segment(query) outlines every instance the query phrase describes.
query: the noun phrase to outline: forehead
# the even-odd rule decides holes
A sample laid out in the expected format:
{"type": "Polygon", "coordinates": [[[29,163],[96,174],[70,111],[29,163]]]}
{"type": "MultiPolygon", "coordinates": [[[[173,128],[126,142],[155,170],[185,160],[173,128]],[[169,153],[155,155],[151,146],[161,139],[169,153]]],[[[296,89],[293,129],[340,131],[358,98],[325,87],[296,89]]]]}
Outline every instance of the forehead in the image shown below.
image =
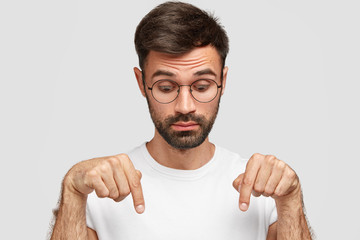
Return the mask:
{"type": "Polygon", "coordinates": [[[203,47],[198,47],[184,54],[180,55],[173,55],[154,51],[150,51],[147,57],[144,71],[151,76],[153,73],[159,70],[169,71],[176,75],[190,74],[197,71],[204,69],[209,69],[216,73],[216,74],[220,74],[222,65],[220,56],[216,49],[210,45],[203,47]]]}

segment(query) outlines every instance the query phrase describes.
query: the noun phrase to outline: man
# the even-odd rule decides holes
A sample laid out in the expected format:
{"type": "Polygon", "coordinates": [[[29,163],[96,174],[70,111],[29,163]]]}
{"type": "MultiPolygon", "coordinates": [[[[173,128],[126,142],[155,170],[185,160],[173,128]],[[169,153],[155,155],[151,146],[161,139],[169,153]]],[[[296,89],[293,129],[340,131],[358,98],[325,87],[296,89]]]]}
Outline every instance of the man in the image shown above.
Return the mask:
{"type": "Polygon", "coordinates": [[[270,155],[255,154],[246,162],[237,155],[211,143],[208,136],[216,117],[221,97],[225,90],[228,68],[224,66],[228,48],[228,39],[226,33],[213,17],[192,5],[178,2],[168,2],[158,6],[142,19],[136,30],[135,43],[141,69],[133,68],[140,91],[147,100],[151,116],[155,126],[155,133],[153,139],[127,154],[92,159],[78,163],[68,171],[64,179],[62,187],[62,195],[53,232],[52,239],[264,239],[311,239],[303,210],[301,188],[297,175],[287,164],[270,155]]]}

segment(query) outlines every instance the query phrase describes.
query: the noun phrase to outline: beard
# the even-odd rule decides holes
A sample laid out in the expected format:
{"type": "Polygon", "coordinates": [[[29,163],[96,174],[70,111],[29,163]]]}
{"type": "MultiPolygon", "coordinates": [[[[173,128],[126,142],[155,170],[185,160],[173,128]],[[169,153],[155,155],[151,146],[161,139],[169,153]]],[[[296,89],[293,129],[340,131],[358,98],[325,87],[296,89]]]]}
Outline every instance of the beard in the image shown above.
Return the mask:
{"type": "Polygon", "coordinates": [[[150,114],[155,127],[159,133],[167,143],[171,146],[176,149],[182,150],[194,148],[199,146],[205,141],[209,134],[211,130],[216,119],[220,102],[220,98],[215,110],[212,115],[208,119],[203,115],[191,113],[187,114],[181,114],[171,115],[162,120],[152,107],[148,99],[147,100],[150,114]],[[189,121],[196,122],[199,126],[198,130],[182,131],[177,131],[173,130],[171,126],[177,122],[187,122],[189,121]]]}

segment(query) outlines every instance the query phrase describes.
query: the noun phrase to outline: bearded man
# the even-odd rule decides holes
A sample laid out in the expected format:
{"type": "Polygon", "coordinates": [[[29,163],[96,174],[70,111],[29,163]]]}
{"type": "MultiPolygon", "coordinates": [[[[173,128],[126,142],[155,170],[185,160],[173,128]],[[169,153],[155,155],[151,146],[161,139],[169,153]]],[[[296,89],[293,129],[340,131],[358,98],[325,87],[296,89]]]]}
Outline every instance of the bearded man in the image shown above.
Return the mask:
{"type": "Polygon", "coordinates": [[[224,93],[228,71],[225,62],[229,47],[226,32],[214,17],[190,4],[178,2],[166,2],[156,7],[143,18],[136,29],[135,42],[140,68],[133,68],[141,94],[146,98],[155,128],[155,133],[152,139],[126,154],[96,158],[81,162],[72,167],[65,176],[62,187],[62,195],[53,232],[52,239],[256,239],[311,239],[311,235],[304,215],[300,182],[295,172],[284,162],[271,155],[254,154],[249,160],[243,159],[238,155],[210,142],[208,137],[217,115],[221,97],[224,93]]]}

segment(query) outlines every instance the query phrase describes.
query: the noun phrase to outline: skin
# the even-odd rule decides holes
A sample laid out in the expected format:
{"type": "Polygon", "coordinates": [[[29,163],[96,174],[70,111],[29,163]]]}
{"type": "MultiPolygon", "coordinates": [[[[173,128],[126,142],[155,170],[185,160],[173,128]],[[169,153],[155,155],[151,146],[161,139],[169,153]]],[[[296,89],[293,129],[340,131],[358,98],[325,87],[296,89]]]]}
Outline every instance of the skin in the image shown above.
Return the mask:
{"type": "MultiPolygon", "coordinates": [[[[62,187],[62,195],[56,221],[51,239],[98,239],[95,231],[86,227],[86,215],[85,211],[87,195],[95,190],[97,196],[102,198],[107,197],[119,202],[131,194],[134,200],[134,208],[140,214],[145,211],[145,202],[141,185],[141,173],[135,169],[131,161],[126,154],[92,159],[78,163],[66,174],[62,187]]],[[[278,221],[269,227],[267,239],[311,239],[302,206],[302,199],[300,182],[295,172],[284,162],[271,155],[254,154],[248,161],[245,172],[240,174],[233,182],[233,186],[239,193],[239,209],[246,212],[250,205],[251,194],[256,197],[261,195],[273,197],[276,203],[278,214],[278,221]]],[[[150,51],[144,68],[146,75],[145,83],[150,86],[157,80],[166,78],[176,81],[181,85],[189,85],[200,77],[194,73],[204,70],[210,70],[215,74],[207,74],[200,76],[213,79],[219,84],[221,83],[221,63],[219,55],[212,46],[200,47],[180,56],[174,56],[162,53],[150,51]],[[153,75],[160,70],[171,74],[162,74],[155,76],[153,75]]],[[[161,164],[171,168],[189,170],[199,168],[207,163],[213,156],[216,147],[207,138],[202,144],[195,148],[183,150],[172,148],[156,130],[153,139],[147,143],[147,148],[152,157],[161,164]]],[[[208,119],[215,115],[215,110],[225,89],[228,68],[226,66],[223,70],[223,85],[222,92],[212,101],[208,103],[199,103],[191,95],[188,87],[182,87],[179,96],[174,102],[167,104],[158,103],[152,98],[151,93],[143,84],[141,69],[133,68],[142,95],[147,98],[153,112],[152,117],[161,121],[170,115],[195,113],[200,114],[208,119]]],[[[172,130],[179,131],[185,130],[180,126],[171,126],[172,130]]],[[[196,124],[190,128],[194,131],[198,131],[196,124]]]]}
{"type": "MultiPolygon", "coordinates": [[[[179,57],[174,56],[157,52],[150,52],[145,65],[145,70],[147,78],[145,80],[148,86],[161,79],[170,79],[175,81],[182,85],[189,85],[200,77],[195,75],[194,73],[205,69],[209,69],[217,75],[215,76],[208,74],[202,75],[201,77],[216,80],[219,86],[221,83],[221,64],[219,55],[214,48],[209,46],[204,48],[197,48],[190,52],[179,57]],[[160,75],[152,78],[152,75],[159,70],[170,72],[175,76],[160,75]]],[[[198,147],[186,150],[180,150],[172,148],[160,135],[156,129],[153,139],[147,145],[148,151],[156,161],[165,166],[178,169],[189,170],[196,169],[206,164],[213,156],[215,149],[214,145],[210,143],[208,138],[198,147]]],[[[191,95],[188,87],[182,88],[178,97],[174,102],[167,104],[161,104],[151,97],[151,92],[143,86],[142,72],[137,68],[134,68],[135,75],[141,92],[144,97],[148,95],[148,101],[160,119],[164,119],[169,115],[194,113],[204,115],[208,120],[212,115],[218,104],[220,96],[224,93],[228,68],[226,66],[223,72],[223,85],[222,92],[212,101],[208,103],[198,103],[191,95]]]]}

